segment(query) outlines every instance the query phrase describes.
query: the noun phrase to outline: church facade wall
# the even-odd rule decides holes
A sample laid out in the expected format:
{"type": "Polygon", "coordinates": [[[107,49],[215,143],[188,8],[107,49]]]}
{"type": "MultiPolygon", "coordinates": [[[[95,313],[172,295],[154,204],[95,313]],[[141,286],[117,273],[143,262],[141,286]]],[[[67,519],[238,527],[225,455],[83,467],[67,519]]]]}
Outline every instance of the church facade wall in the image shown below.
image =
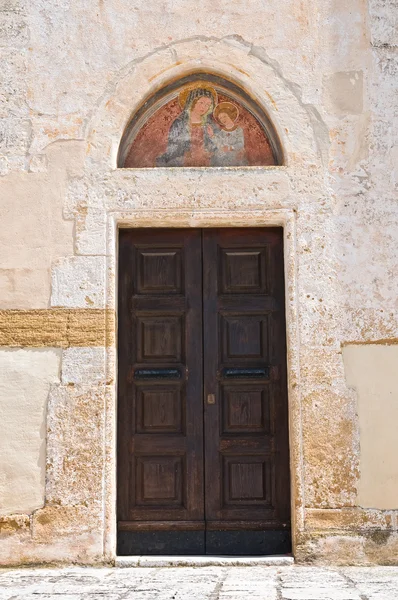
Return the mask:
{"type": "Polygon", "coordinates": [[[322,0],[238,3],[206,1],[199,6],[184,2],[83,2],[75,0],[6,0],[0,11],[0,50],[3,65],[0,98],[0,373],[0,399],[5,427],[0,444],[0,565],[52,562],[111,563],[115,560],[117,313],[117,231],[119,227],[227,227],[280,226],[284,227],[289,413],[294,554],[297,561],[330,564],[398,564],[398,477],[394,428],[397,398],[395,369],[398,357],[397,280],[398,90],[398,38],[395,0],[322,0]],[[273,123],[285,156],[284,166],[266,167],[117,169],[118,147],[130,118],[146,98],[177,79],[200,70],[231,81],[260,102],[273,123]]]}

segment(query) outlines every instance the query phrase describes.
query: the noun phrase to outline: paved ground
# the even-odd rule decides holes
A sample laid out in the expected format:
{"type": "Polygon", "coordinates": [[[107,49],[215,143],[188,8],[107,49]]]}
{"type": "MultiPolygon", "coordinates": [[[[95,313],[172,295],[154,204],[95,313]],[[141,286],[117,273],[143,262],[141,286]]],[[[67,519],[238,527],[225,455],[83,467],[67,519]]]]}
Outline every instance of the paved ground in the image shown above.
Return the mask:
{"type": "Polygon", "coordinates": [[[265,600],[398,600],[398,567],[356,568],[275,567],[250,567],[214,567],[140,568],[83,568],[0,570],[0,600],[36,600],[40,599],[75,600],[265,600]]]}

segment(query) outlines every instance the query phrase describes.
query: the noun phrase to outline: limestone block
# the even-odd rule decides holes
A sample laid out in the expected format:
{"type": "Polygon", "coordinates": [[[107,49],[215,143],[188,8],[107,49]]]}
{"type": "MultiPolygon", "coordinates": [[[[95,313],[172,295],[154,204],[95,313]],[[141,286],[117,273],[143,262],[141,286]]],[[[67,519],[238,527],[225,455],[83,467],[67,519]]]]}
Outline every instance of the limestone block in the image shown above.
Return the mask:
{"type": "Polygon", "coordinates": [[[32,534],[33,540],[39,543],[52,543],[59,537],[63,537],[75,534],[80,535],[90,532],[94,529],[99,529],[100,525],[98,515],[94,515],[91,507],[83,506],[59,506],[49,504],[34,513],[32,521],[32,534]]]}
{"type": "MultiPolygon", "coordinates": [[[[102,537],[100,532],[95,530],[87,531],[80,534],[76,531],[69,535],[53,535],[56,524],[47,537],[44,530],[43,535],[36,540],[30,539],[25,536],[11,536],[2,540],[0,547],[0,566],[36,566],[46,564],[86,564],[97,565],[102,562],[102,537]]],[[[65,600],[70,598],[69,594],[60,593],[65,600]]],[[[74,515],[68,515],[71,519],[74,515]]]]}
{"type": "Polygon", "coordinates": [[[5,12],[21,14],[19,13],[25,13],[26,7],[26,1],[24,0],[2,0],[2,2],[0,6],[0,12],[5,12]]]}
{"type": "Polygon", "coordinates": [[[398,4],[397,0],[369,0],[369,6],[370,18],[372,41],[375,46],[394,45],[398,45],[398,4]]]}
{"type": "Polygon", "coordinates": [[[317,564],[350,565],[363,564],[367,563],[364,547],[365,539],[359,535],[331,535],[329,536],[309,538],[297,548],[296,559],[299,562],[306,562],[306,558],[311,554],[314,558],[313,562],[317,564]]]}
{"type": "Polygon", "coordinates": [[[0,47],[3,46],[14,47],[18,48],[26,46],[29,40],[29,32],[25,16],[17,11],[0,11],[0,47]]]}
{"type": "Polygon", "coordinates": [[[386,306],[394,306],[397,293],[397,287],[394,269],[390,270],[387,265],[392,264],[398,264],[398,249],[396,245],[397,228],[396,219],[392,218],[390,222],[377,223],[373,222],[371,227],[363,223],[362,219],[358,219],[354,216],[350,218],[350,227],[355,226],[355,235],[348,236],[341,235],[340,251],[343,256],[343,268],[339,270],[338,276],[341,284],[351,290],[346,302],[356,305],[360,304],[362,309],[374,309],[386,310],[386,306]],[[379,243],[382,238],[384,243],[379,243]]]}
{"type": "Polygon", "coordinates": [[[339,387],[342,383],[345,384],[343,363],[341,351],[342,350],[328,347],[308,347],[303,345],[300,349],[300,372],[301,384],[304,390],[310,392],[316,388],[329,386],[335,389],[339,387]]]}
{"type": "Polygon", "coordinates": [[[88,203],[88,192],[89,182],[81,178],[73,178],[69,181],[64,200],[63,213],[65,219],[73,219],[78,215],[80,211],[84,214],[87,209],[88,203]]]}
{"type": "Polygon", "coordinates": [[[357,508],[345,508],[341,509],[331,509],[327,510],[319,509],[306,509],[305,514],[306,530],[334,530],[338,531],[345,530],[368,530],[371,532],[377,530],[388,530],[393,528],[393,515],[382,511],[372,510],[365,510],[357,508]]]}
{"type": "Polygon", "coordinates": [[[375,531],[367,536],[364,548],[368,560],[371,564],[392,565],[397,565],[398,561],[398,536],[397,532],[385,531],[375,531]]]}
{"type": "MultiPolygon", "coordinates": [[[[396,145],[396,136],[398,129],[398,121],[396,110],[398,91],[396,84],[396,80],[398,72],[398,46],[389,47],[375,48],[372,57],[374,68],[374,76],[370,93],[370,97],[372,106],[372,110],[377,117],[374,124],[374,137],[377,150],[382,149],[387,142],[391,146],[396,145]],[[383,125],[384,127],[384,135],[387,135],[387,140],[383,139],[383,125]],[[379,93],[382,88],[383,93],[379,93]]],[[[373,157],[375,164],[379,163],[380,159],[379,152],[373,157]]]]}
{"type": "Polygon", "coordinates": [[[271,204],[274,208],[292,206],[291,187],[288,175],[284,169],[262,168],[251,168],[251,183],[248,188],[246,174],[236,169],[220,169],[214,172],[189,169],[179,172],[174,169],[164,169],[157,171],[145,169],[135,171],[125,170],[115,171],[104,184],[106,195],[106,210],[153,210],[155,217],[163,209],[167,211],[171,197],[173,208],[194,208],[199,206],[204,209],[236,209],[244,206],[247,210],[263,209],[271,204]],[[227,185],[229,190],[228,194],[224,193],[227,185]]]}
{"type": "Polygon", "coordinates": [[[116,541],[117,534],[115,526],[115,516],[114,511],[117,501],[116,481],[114,445],[114,433],[117,429],[116,414],[114,408],[117,404],[117,393],[114,385],[110,384],[106,386],[105,401],[104,443],[104,489],[108,489],[109,493],[105,494],[104,503],[104,551],[105,559],[112,560],[113,554],[113,550],[116,546],[116,541]]]}
{"type": "Polygon", "coordinates": [[[374,308],[359,308],[353,309],[347,302],[347,306],[342,308],[346,310],[348,325],[345,343],[366,342],[385,341],[385,343],[394,342],[398,337],[398,321],[395,313],[392,307],[388,310],[384,307],[374,308]]]}
{"type": "Polygon", "coordinates": [[[19,51],[0,48],[0,59],[2,66],[0,74],[0,118],[15,117],[21,117],[26,116],[28,112],[26,102],[26,86],[25,82],[26,70],[26,59],[19,51]]]}
{"type": "Polygon", "coordinates": [[[98,309],[60,309],[10,310],[0,310],[0,346],[19,347],[75,347],[108,346],[114,344],[115,322],[114,311],[98,309]]]}
{"type": "Polygon", "coordinates": [[[18,514],[11,514],[7,516],[0,516],[0,540],[6,537],[12,536],[16,534],[25,536],[29,535],[30,531],[30,519],[28,515],[18,514]]]}
{"type": "Polygon", "coordinates": [[[77,348],[73,347],[63,351],[62,356],[62,367],[61,382],[66,385],[70,384],[79,385],[90,385],[98,383],[105,383],[106,375],[105,364],[106,352],[105,348],[77,348]]]}
{"type": "Polygon", "coordinates": [[[88,506],[94,513],[102,504],[102,484],[104,465],[104,420],[105,386],[76,386],[72,385],[53,386],[50,394],[47,421],[47,475],[46,496],[47,502],[65,505],[78,504],[88,506]]]}
{"type": "Polygon", "coordinates": [[[47,400],[51,384],[58,382],[60,374],[60,351],[49,348],[44,350],[34,349],[14,350],[0,349],[0,400],[2,420],[2,434],[0,438],[0,464],[2,465],[0,477],[0,510],[3,515],[18,512],[29,513],[44,504],[45,465],[46,459],[45,434],[45,424],[47,400]]]}
{"type": "Polygon", "coordinates": [[[302,398],[303,438],[303,449],[305,465],[305,497],[307,506],[317,508],[335,508],[355,505],[358,462],[356,454],[356,425],[355,410],[351,398],[345,399],[341,392],[337,393],[326,386],[322,389],[316,389],[302,398]]]}
{"type": "Polygon", "coordinates": [[[75,257],[60,259],[54,266],[52,272],[52,283],[51,306],[57,306],[83,308],[85,307],[94,308],[104,308],[105,304],[105,288],[106,266],[105,257],[89,256],[87,257],[75,257]]]}
{"type": "Polygon", "coordinates": [[[305,294],[305,301],[303,300],[300,307],[301,311],[302,341],[304,345],[318,347],[331,346],[338,347],[345,327],[345,323],[348,317],[334,302],[324,301],[322,294],[322,303],[320,297],[315,297],[309,294],[305,294]],[[338,313],[340,319],[335,319],[338,313]]]}
{"type": "Polygon", "coordinates": [[[85,210],[80,210],[76,218],[76,250],[77,254],[90,255],[106,255],[107,251],[106,246],[106,212],[102,209],[88,208],[85,210]]]}
{"type": "Polygon", "coordinates": [[[19,118],[11,118],[13,117],[5,118],[4,117],[0,119],[0,153],[5,154],[24,154],[27,152],[29,144],[31,132],[31,122],[28,120],[22,120],[19,118]]]}
{"type": "Polygon", "coordinates": [[[352,535],[348,534],[336,535],[315,535],[311,537],[306,537],[301,541],[296,554],[296,561],[305,562],[310,553],[314,559],[315,564],[322,565],[322,564],[345,565],[397,565],[398,534],[390,530],[375,530],[363,535],[352,535]]]}
{"type": "Polygon", "coordinates": [[[397,444],[396,424],[398,419],[398,394],[397,383],[398,345],[371,345],[350,345],[343,348],[343,356],[346,374],[347,384],[355,388],[357,394],[360,440],[360,478],[358,492],[358,504],[364,508],[385,509],[398,509],[398,466],[396,458],[397,444]]]}

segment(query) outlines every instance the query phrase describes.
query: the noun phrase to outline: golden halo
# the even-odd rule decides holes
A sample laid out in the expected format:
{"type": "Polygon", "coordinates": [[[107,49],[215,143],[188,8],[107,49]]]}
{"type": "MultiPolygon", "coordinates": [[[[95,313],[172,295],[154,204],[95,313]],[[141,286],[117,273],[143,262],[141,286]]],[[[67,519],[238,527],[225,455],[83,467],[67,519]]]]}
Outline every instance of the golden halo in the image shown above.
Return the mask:
{"type": "Polygon", "coordinates": [[[235,124],[239,116],[239,111],[238,107],[234,104],[230,102],[225,101],[218,104],[217,105],[214,110],[214,117],[218,122],[218,117],[219,113],[225,111],[230,117],[233,121],[235,124]]]}
{"type": "Polygon", "coordinates": [[[218,98],[216,90],[210,85],[203,81],[198,81],[188,85],[181,90],[179,94],[179,103],[181,108],[184,109],[190,92],[196,89],[201,89],[206,90],[210,92],[213,98],[214,104],[215,106],[217,104],[218,98]]]}

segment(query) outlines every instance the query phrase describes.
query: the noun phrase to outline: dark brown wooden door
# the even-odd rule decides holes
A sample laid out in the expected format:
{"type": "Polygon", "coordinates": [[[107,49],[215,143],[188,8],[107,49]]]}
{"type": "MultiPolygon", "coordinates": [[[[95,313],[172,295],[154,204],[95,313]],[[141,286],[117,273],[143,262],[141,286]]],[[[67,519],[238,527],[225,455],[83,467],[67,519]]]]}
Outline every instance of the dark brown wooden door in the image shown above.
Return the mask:
{"type": "Polygon", "coordinates": [[[282,229],[159,230],[120,230],[119,320],[118,487],[118,554],[260,554],[289,552],[290,548],[290,498],[289,481],[282,229]]]}
{"type": "Polygon", "coordinates": [[[283,250],[281,229],[219,229],[203,231],[203,240],[205,445],[205,513],[208,533],[206,537],[208,551],[217,554],[239,547],[242,553],[266,553],[285,545],[290,524],[289,462],[284,304],[283,250]]]}
{"type": "Polygon", "coordinates": [[[129,552],[141,552],[139,544],[152,544],[151,539],[160,548],[169,543],[168,531],[188,531],[190,552],[202,552],[204,536],[203,432],[202,373],[202,283],[201,232],[197,230],[120,230],[119,323],[119,396],[118,419],[118,504],[119,551],[123,553],[124,544],[130,548],[129,552]],[[131,549],[129,539],[140,543],[131,549]]]}

